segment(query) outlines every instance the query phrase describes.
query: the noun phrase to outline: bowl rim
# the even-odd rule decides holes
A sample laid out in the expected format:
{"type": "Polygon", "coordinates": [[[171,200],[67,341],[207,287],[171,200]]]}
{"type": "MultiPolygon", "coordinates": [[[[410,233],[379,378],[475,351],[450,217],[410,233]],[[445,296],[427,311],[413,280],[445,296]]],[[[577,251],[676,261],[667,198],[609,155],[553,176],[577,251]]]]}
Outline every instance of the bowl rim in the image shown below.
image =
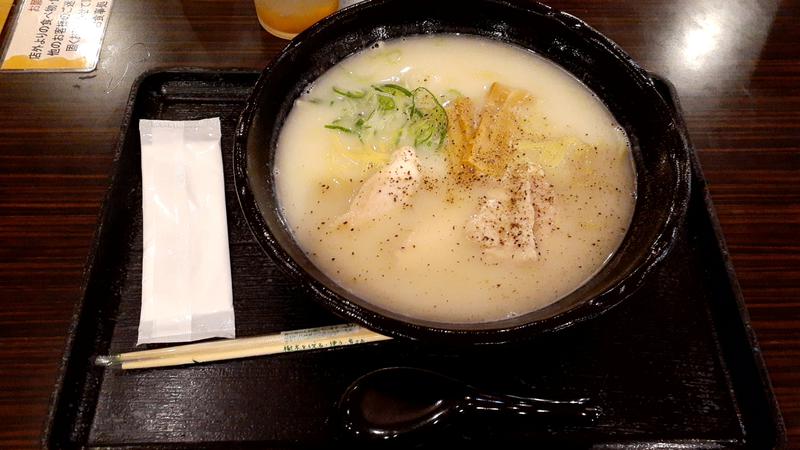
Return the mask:
{"type": "MultiPolygon", "coordinates": [[[[631,271],[597,295],[553,316],[510,326],[478,329],[458,328],[477,324],[466,324],[434,322],[407,317],[403,321],[396,313],[387,316],[386,311],[374,305],[370,309],[336,293],[303,269],[278,242],[263,216],[249,182],[247,142],[250,127],[259,106],[258,100],[272,72],[280,65],[291,59],[294,53],[302,50],[309,37],[316,35],[337,22],[368,9],[378,9],[401,0],[371,0],[349,6],[324,19],[298,35],[262,71],[239,117],[234,136],[234,184],[238,201],[246,222],[261,249],[294,278],[314,298],[334,313],[388,336],[448,344],[500,344],[526,339],[540,334],[556,332],[594,318],[618,305],[635,293],[647,277],[669,253],[685,220],[691,189],[691,165],[688,138],[680,127],[675,127],[681,145],[673,150],[681,156],[671,160],[677,179],[669,204],[664,205],[668,213],[651,245],[651,251],[631,271]]],[[[671,112],[673,123],[680,112],[675,110],[656,88],[652,76],[613,41],[577,17],[538,2],[522,5],[503,0],[469,0],[475,4],[490,4],[514,10],[542,14],[568,28],[578,29],[595,44],[621,62],[629,72],[652,91],[665,109],[671,112]]],[[[282,215],[276,212],[280,222],[289,229],[282,215]]],[[[509,318],[483,324],[501,324],[509,318]]],[[[516,44],[496,39],[507,44],[516,44]]]]}

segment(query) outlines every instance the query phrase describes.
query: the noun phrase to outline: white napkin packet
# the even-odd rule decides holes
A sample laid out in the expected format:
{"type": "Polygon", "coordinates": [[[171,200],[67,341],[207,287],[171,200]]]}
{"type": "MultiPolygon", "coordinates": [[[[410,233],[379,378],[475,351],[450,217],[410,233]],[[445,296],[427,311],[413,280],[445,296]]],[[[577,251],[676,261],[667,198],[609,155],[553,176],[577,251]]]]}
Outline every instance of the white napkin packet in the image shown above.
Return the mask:
{"type": "Polygon", "coordinates": [[[140,120],[143,224],[142,303],[137,345],[148,343],[190,341],[214,337],[234,338],[235,330],[222,159],[220,144],[221,133],[219,118],[191,121],[140,120]]]}

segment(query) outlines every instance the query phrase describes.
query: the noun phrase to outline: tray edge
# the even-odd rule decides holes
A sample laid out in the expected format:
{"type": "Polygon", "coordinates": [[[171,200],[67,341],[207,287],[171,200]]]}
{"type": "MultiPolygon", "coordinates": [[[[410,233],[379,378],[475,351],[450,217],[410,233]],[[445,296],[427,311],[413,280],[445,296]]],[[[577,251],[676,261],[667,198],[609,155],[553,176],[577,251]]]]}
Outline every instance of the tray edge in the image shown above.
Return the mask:
{"type": "MultiPolygon", "coordinates": [[[[775,439],[775,449],[780,450],[786,448],[788,441],[785,423],[771,382],[763,355],[755,332],[751,325],[750,318],[727,245],[701,164],[697,155],[697,150],[692,143],[684,119],[684,114],[677,90],[673,84],[666,78],[650,71],[650,75],[656,85],[661,84],[666,90],[669,96],[666,100],[676,108],[688,145],[693,149],[690,156],[694,176],[692,189],[698,189],[702,192],[703,204],[713,231],[724,267],[727,280],[736,303],[736,308],[749,344],[749,353],[753,359],[760,380],[762,384],[761,388],[768,404],[774,425],[775,439]]],[[[744,441],[745,446],[749,447],[748,441],[744,441]]],[[[728,369],[725,368],[726,374],[729,378],[728,369]]]]}

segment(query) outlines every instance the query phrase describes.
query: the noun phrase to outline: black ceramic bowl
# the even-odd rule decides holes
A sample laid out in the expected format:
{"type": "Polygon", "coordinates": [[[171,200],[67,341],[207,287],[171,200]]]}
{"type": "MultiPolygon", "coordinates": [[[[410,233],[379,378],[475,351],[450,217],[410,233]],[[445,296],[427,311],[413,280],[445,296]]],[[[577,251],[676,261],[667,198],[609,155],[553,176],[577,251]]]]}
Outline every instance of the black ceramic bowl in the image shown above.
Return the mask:
{"type": "Polygon", "coordinates": [[[557,330],[596,316],[626,299],[643,284],[645,277],[669,251],[686,212],[690,186],[690,167],[687,143],[676,126],[676,114],[657,91],[650,76],[612,42],[576,18],[536,3],[514,3],[498,0],[467,0],[456,3],[422,0],[375,0],[342,10],[301,34],[263,71],[241,117],[236,131],[234,151],[235,184],[243,213],[261,247],[312,293],[314,298],[339,315],[387,335],[449,344],[456,343],[481,344],[506,342],[557,330]],[[627,132],[632,145],[637,173],[637,202],[631,226],[619,249],[596,276],[572,293],[545,308],[510,319],[476,324],[449,324],[418,320],[379,308],[339,287],[310,261],[293,239],[277,203],[272,169],[279,132],[296,99],[310,83],[342,59],[379,41],[411,35],[435,33],[458,33],[482,36],[534,50],[565,68],[596,93],[627,132]]]}

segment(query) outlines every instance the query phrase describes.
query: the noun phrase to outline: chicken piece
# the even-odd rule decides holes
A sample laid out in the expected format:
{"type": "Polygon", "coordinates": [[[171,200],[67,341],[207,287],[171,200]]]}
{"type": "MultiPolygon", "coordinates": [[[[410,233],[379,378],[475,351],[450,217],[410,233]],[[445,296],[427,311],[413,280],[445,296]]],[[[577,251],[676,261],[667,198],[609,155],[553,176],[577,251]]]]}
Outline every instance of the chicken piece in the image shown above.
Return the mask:
{"type": "Polygon", "coordinates": [[[467,161],[478,171],[499,177],[504,173],[515,150],[514,143],[521,128],[521,122],[526,115],[522,110],[528,107],[533,103],[534,99],[527,91],[520,89],[514,89],[495,82],[490,89],[475,132],[474,143],[467,161]]]}
{"type": "Polygon", "coordinates": [[[541,236],[543,228],[549,226],[553,199],[551,186],[544,179],[544,173],[541,168],[525,162],[509,168],[501,179],[499,188],[480,199],[478,213],[471,218],[466,227],[467,236],[481,246],[486,262],[497,262],[501,260],[534,261],[538,259],[537,244],[537,234],[541,236]]]}
{"type": "Polygon", "coordinates": [[[384,167],[365,181],[351,201],[349,211],[340,218],[339,224],[361,224],[378,218],[398,207],[406,207],[410,206],[409,200],[419,188],[421,178],[419,161],[413,148],[408,145],[392,153],[390,162],[384,167]]]}

